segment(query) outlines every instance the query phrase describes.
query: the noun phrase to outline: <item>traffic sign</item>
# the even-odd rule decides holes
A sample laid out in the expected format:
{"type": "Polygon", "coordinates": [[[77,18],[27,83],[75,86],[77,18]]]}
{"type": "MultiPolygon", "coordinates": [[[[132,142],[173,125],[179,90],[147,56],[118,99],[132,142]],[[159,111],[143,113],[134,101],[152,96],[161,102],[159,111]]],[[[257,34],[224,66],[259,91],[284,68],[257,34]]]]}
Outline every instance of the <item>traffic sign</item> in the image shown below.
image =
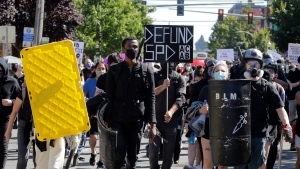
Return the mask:
{"type": "Polygon", "coordinates": [[[0,43],[5,43],[8,41],[8,43],[15,43],[16,41],[16,30],[15,26],[0,26],[0,43]],[[7,35],[8,33],[8,37],[5,36],[7,36],[7,35]],[[6,37],[7,39],[7,40],[6,42],[6,37]]]}
{"type": "Polygon", "coordinates": [[[144,61],[147,62],[162,62],[160,63],[167,62],[186,62],[193,63],[193,26],[186,26],[164,25],[145,25],[144,30],[144,36],[145,40],[144,45],[144,61]]]}
{"type": "Polygon", "coordinates": [[[74,45],[74,47],[76,55],[77,63],[80,64],[82,63],[83,54],[84,46],[84,42],[79,42],[73,41],[74,45]]]}
{"type": "Polygon", "coordinates": [[[22,46],[25,47],[31,47],[32,45],[32,43],[34,39],[34,28],[28,27],[24,27],[23,32],[23,41],[22,46]]]}

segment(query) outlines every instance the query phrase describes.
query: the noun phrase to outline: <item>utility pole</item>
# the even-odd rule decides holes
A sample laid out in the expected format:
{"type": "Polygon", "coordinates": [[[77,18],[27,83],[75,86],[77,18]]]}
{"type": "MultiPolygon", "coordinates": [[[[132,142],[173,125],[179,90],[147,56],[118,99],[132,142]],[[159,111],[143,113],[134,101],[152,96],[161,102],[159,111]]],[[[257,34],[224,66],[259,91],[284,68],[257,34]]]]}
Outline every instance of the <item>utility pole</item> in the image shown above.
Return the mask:
{"type": "Polygon", "coordinates": [[[43,29],[44,13],[44,8],[45,0],[37,0],[36,3],[36,9],[35,18],[34,35],[34,39],[33,46],[35,46],[40,45],[43,33],[43,29]]]}

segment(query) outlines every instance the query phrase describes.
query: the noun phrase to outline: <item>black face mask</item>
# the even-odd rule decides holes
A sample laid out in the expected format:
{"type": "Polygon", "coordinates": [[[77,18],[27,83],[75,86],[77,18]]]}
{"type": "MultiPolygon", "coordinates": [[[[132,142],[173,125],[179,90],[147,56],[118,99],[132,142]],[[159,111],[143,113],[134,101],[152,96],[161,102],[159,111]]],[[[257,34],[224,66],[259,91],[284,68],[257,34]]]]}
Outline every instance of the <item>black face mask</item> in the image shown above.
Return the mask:
{"type": "Polygon", "coordinates": [[[127,57],[132,60],[136,58],[137,58],[138,54],[138,50],[131,49],[127,49],[125,54],[126,54],[127,57]]]}

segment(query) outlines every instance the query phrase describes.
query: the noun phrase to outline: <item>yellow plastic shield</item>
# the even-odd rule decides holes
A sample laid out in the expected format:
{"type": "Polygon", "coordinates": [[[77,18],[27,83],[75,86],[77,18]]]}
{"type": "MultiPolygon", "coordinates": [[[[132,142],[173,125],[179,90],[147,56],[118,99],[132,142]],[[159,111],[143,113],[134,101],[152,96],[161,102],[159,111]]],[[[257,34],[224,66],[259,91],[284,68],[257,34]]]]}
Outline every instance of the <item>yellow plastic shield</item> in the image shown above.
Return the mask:
{"type": "Polygon", "coordinates": [[[21,57],[23,65],[30,102],[38,140],[43,141],[81,133],[90,129],[90,125],[83,93],[80,81],[79,71],[73,46],[73,42],[69,40],[62,41],[23,49],[21,52],[21,57]]]}

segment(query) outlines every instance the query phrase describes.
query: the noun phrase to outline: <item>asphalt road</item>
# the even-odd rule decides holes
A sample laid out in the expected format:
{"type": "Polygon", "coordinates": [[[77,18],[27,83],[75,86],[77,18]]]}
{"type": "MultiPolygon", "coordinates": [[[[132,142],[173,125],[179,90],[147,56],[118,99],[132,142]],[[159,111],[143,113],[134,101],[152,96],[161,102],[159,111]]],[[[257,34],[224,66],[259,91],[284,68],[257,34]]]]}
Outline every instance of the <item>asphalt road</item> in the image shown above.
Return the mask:
{"type": "MultiPolygon", "coordinates": [[[[17,158],[17,141],[16,134],[17,136],[17,131],[18,130],[14,129],[12,134],[12,138],[10,141],[9,146],[9,150],[7,163],[5,169],[14,169],[16,168],[17,158]]],[[[282,163],[281,168],[284,169],[294,169],[297,157],[297,155],[295,151],[289,151],[289,143],[284,143],[282,157],[282,163]]],[[[149,165],[149,161],[147,157],[145,156],[146,154],[145,146],[147,145],[147,140],[143,138],[141,145],[141,150],[137,164],[137,168],[150,168],[149,165]]],[[[72,167],[72,168],[77,169],[87,169],[96,168],[96,166],[89,166],[90,150],[89,145],[87,140],[86,148],[83,149],[82,155],[85,159],[85,161],[84,162],[80,161],[76,167],[72,167]]],[[[178,164],[174,164],[171,169],[182,169],[187,163],[187,140],[183,135],[183,141],[180,160],[178,164]]],[[[28,169],[33,169],[32,154],[30,154],[30,159],[27,166],[28,169]]],[[[277,164],[278,164],[276,160],[276,166],[275,164],[274,168],[278,168],[277,164]]]]}

